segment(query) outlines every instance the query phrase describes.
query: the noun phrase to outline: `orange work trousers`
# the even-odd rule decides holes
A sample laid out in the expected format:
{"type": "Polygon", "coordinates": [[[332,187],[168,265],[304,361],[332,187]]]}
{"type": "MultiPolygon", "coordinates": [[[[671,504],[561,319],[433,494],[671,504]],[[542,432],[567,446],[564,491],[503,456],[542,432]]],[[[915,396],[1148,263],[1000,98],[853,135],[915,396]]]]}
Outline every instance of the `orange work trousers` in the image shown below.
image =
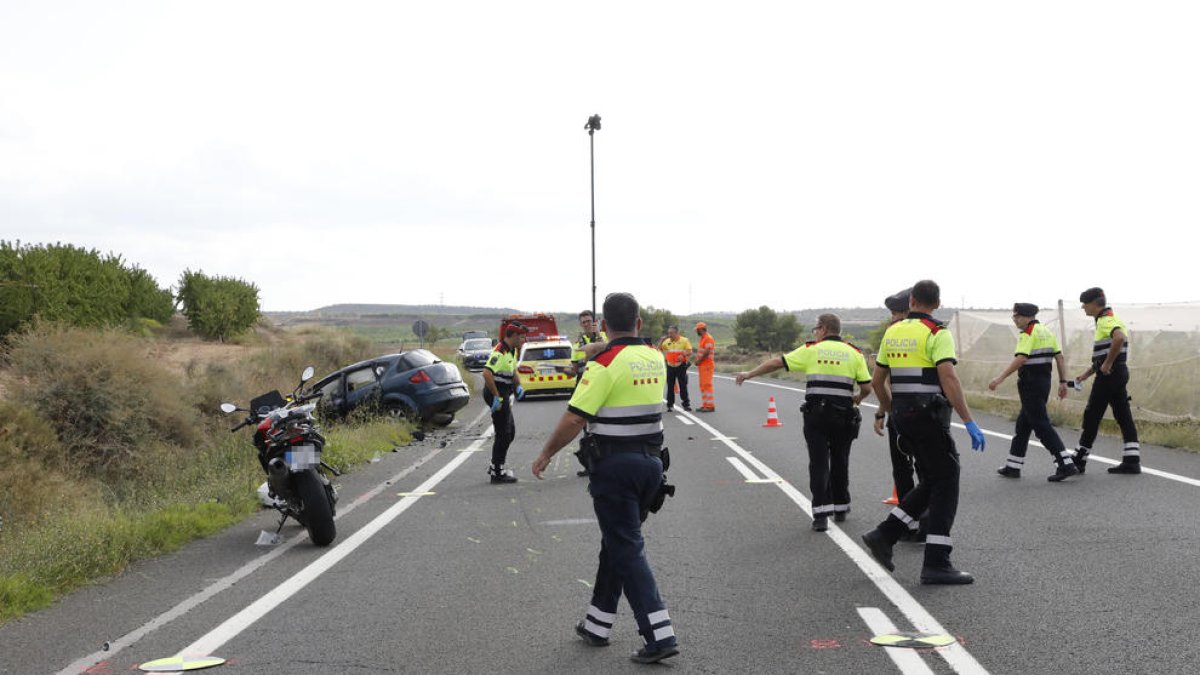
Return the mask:
{"type": "Polygon", "coordinates": [[[713,384],[713,377],[715,370],[715,362],[711,359],[707,359],[698,365],[699,377],[699,386],[701,393],[701,403],[702,407],[711,408],[715,408],[715,398],[713,384]]]}

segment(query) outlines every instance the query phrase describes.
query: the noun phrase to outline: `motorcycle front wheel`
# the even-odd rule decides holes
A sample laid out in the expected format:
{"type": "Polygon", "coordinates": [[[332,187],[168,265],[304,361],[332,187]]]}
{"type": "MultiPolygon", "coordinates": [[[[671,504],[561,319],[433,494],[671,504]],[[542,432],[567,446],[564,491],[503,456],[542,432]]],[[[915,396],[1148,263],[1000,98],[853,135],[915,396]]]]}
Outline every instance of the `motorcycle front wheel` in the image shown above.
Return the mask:
{"type": "Polygon", "coordinates": [[[308,531],[312,543],[317,546],[327,546],[336,538],[336,528],[330,503],[323,483],[315,468],[292,475],[294,491],[303,508],[299,519],[308,531]]]}

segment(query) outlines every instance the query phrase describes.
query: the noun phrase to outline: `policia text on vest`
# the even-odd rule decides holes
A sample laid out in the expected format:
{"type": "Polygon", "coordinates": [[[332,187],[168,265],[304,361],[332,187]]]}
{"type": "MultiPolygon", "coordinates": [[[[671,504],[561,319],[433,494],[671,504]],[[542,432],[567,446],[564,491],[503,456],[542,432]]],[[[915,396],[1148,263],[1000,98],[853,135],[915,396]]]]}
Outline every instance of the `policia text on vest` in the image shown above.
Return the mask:
{"type": "Polygon", "coordinates": [[[606,349],[589,362],[561,420],[533,463],[532,472],[540,480],[553,457],[587,426],[597,456],[589,477],[589,489],[602,536],[600,556],[591,602],[574,631],[591,646],[608,645],[622,592],[629,603],[644,644],[631,658],[640,663],[653,663],[679,654],[678,643],[666,605],[660,596],[645,551],[641,525],[644,513],[662,498],[664,483],[662,401],[666,370],[663,354],[637,335],[641,325],[638,302],[627,293],[613,293],[604,300],[602,328],[611,339],[606,349]]]}
{"type": "Polygon", "coordinates": [[[769,359],[750,371],[735,374],[738,386],[746,380],[781,368],[806,373],[806,395],[803,407],[804,433],[809,455],[810,488],[812,496],[813,530],[824,533],[828,528],[828,516],[833,515],[835,521],[844,521],[850,510],[850,502],[848,470],[851,444],[858,435],[861,419],[858,404],[871,393],[871,379],[864,356],[855,346],[842,341],[840,334],[840,319],[834,314],[824,314],[819,317],[814,333],[815,339],[786,355],[769,359]],[[859,388],[859,394],[854,394],[855,383],[859,388]]]}

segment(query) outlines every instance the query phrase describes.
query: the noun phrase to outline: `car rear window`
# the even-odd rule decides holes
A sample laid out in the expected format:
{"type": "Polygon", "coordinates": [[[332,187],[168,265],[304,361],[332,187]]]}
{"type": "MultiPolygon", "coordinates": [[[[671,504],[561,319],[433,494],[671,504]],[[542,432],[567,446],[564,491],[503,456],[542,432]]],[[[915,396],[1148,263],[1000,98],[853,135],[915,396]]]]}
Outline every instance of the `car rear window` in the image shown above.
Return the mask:
{"type": "Polygon", "coordinates": [[[526,350],[522,360],[526,361],[555,360],[570,359],[572,354],[572,348],[565,346],[556,346],[554,347],[546,347],[530,348],[526,350]]]}
{"type": "Polygon", "coordinates": [[[427,350],[420,349],[403,353],[399,359],[397,370],[402,371],[431,365],[440,361],[437,357],[427,350]]]}

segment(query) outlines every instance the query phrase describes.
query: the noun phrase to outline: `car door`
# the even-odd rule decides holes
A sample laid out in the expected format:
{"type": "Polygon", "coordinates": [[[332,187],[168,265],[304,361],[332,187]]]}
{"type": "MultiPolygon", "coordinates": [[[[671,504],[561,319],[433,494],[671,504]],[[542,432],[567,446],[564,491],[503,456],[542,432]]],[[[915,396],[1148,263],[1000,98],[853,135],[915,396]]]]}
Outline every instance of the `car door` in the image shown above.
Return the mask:
{"type": "Polygon", "coordinates": [[[347,371],[345,375],[346,391],[346,404],[347,410],[351,410],[370,401],[374,397],[379,397],[379,376],[382,372],[383,366],[376,364],[369,364],[363,367],[347,371]]]}
{"type": "Polygon", "coordinates": [[[339,373],[314,385],[314,391],[320,391],[322,395],[319,401],[319,407],[336,416],[344,415],[347,411],[345,405],[344,376],[339,373]]]}

